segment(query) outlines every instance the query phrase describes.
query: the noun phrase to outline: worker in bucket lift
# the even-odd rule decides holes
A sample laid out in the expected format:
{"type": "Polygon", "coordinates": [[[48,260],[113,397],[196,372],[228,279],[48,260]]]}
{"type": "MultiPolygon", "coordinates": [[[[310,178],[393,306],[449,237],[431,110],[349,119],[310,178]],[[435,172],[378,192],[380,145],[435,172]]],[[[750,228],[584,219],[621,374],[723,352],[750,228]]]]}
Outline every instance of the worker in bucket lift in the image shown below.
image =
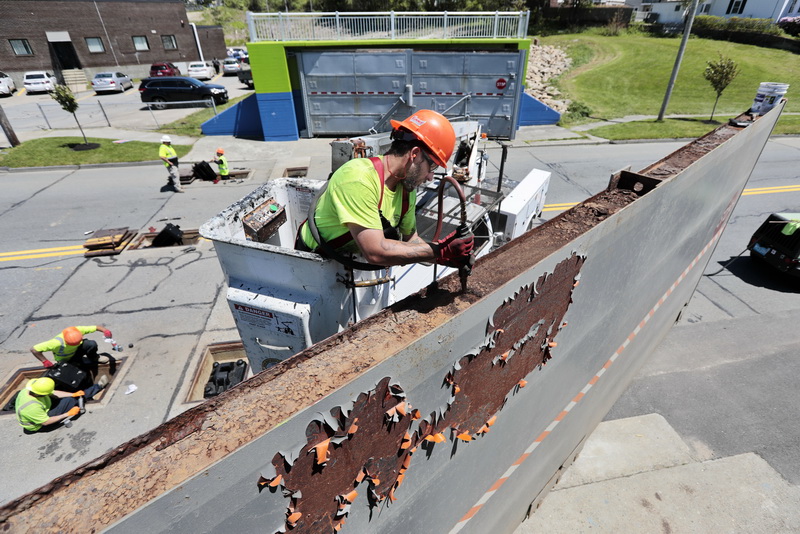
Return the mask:
{"type": "Polygon", "coordinates": [[[433,179],[434,171],[439,167],[445,168],[454,148],[456,139],[453,127],[444,116],[432,110],[420,110],[401,122],[392,120],[391,146],[382,158],[356,158],[342,165],[331,177],[324,192],[318,197],[314,218],[318,235],[325,242],[323,246],[316,242],[307,220],[299,228],[295,246],[297,250],[318,252],[327,255],[324,249],[340,252],[360,252],[369,264],[381,266],[389,266],[420,262],[432,262],[453,267],[465,265],[469,262],[474,244],[474,236],[470,233],[458,235],[454,232],[443,239],[429,243],[422,240],[416,233],[415,204],[417,187],[433,179]]]}
{"type": "Polygon", "coordinates": [[[65,328],[60,334],[49,340],[35,345],[30,349],[33,355],[47,368],[53,367],[54,363],[45,356],[44,352],[51,352],[56,362],[68,362],[86,371],[96,372],[98,363],[109,363],[109,357],[104,355],[98,355],[98,344],[92,340],[84,339],[83,336],[98,331],[102,332],[106,338],[112,338],[112,332],[100,324],[93,326],[76,326],[65,328]]]}
{"type": "Polygon", "coordinates": [[[229,180],[229,174],[228,163],[226,158],[224,149],[220,147],[216,152],[215,159],[210,160],[212,163],[216,163],[218,166],[220,178],[215,179],[213,183],[218,183],[220,179],[223,180],[229,180]]]}
{"type": "Polygon", "coordinates": [[[159,158],[163,161],[168,173],[168,185],[172,187],[175,192],[180,193],[184,192],[181,185],[179,172],[178,168],[179,162],[177,154],[175,150],[171,145],[171,138],[166,135],[161,137],[161,144],[159,148],[159,158]]]}
{"type": "Polygon", "coordinates": [[[31,379],[18,394],[15,401],[15,410],[19,424],[23,427],[25,434],[52,430],[65,419],[77,416],[82,412],[78,402],[80,397],[90,400],[105,387],[108,381],[107,377],[103,376],[97,383],[83,390],[72,393],[55,390],[55,383],[51,378],[43,377],[31,379]]]}

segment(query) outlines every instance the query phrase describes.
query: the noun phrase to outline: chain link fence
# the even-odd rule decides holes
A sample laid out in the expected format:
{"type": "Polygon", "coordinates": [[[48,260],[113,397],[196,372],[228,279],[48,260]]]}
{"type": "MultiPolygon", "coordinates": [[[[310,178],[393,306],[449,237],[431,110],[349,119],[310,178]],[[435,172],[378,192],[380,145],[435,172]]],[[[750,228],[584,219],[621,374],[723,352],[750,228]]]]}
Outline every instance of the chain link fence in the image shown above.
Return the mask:
{"type": "MultiPolygon", "coordinates": [[[[203,108],[212,108],[215,116],[219,113],[214,100],[153,103],[134,102],[130,103],[106,103],[98,101],[81,103],[75,114],[82,128],[111,127],[144,130],[155,130],[168,123],[184,118],[187,114],[203,108]]],[[[77,127],[76,118],[64,110],[56,103],[38,103],[35,108],[29,106],[25,109],[11,109],[7,110],[8,119],[16,129],[22,131],[60,129],[71,129],[77,127]]]]}

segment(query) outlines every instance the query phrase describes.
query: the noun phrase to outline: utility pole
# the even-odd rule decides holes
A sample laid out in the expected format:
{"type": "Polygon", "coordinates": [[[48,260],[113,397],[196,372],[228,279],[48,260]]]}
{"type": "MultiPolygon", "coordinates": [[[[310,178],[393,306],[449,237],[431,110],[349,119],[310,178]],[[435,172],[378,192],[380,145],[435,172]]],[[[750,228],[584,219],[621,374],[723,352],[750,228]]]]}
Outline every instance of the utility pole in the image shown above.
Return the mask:
{"type": "Polygon", "coordinates": [[[662,106],[657,119],[659,122],[663,121],[664,115],[670,99],[672,90],[676,80],[688,40],[698,4],[698,0],[692,0],[687,19],[684,27],[683,36],[668,85],[662,106]]]}
{"type": "Polygon", "coordinates": [[[0,126],[11,144],[12,147],[20,146],[20,142],[17,137],[13,129],[6,116],[2,106],[0,106],[0,126]]]}

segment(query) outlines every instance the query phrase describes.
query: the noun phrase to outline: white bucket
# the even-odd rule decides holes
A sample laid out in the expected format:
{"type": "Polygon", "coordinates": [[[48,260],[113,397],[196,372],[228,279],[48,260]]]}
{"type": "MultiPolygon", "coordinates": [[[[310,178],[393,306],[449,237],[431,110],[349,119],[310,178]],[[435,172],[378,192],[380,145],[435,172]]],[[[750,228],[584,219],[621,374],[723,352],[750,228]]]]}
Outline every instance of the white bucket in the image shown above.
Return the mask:
{"type": "Polygon", "coordinates": [[[751,113],[763,114],[769,111],[779,103],[782,97],[786,95],[790,84],[771,82],[762,82],[759,87],[751,109],[751,113]]]}

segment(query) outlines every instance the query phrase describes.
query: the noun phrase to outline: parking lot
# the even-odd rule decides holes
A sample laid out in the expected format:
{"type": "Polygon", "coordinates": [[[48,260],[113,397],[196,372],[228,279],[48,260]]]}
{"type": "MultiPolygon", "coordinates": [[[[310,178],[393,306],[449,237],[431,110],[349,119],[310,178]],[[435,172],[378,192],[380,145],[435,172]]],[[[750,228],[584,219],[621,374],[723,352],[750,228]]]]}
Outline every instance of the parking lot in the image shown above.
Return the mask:
{"type": "MultiPolygon", "coordinates": [[[[150,109],[147,105],[142,103],[138,90],[140,80],[134,80],[134,88],[121,93],[109,93],[97,94],[91,90],[75,93],[79,106],[76,115],[82,127],[88,128],[99,127],[110,127],[141,130],[154,130],[168,123],[184,117],[202,108],[204,104],[199,102],[192,105],[171,105],[165,110],[150,109]]],[[[46,93],[29,94],[20,89],[13,96],[0,98],[0,103],[17,136],[22,140],[30,139],[29,133],[41,134],[42,131],[76,127],[75,118],[65,111],[46,93]]],[[[227,88],[230,100],[253,93],[234,75],[223,76],[219,74],[207,83],[219,84],[227,88]]]]}

